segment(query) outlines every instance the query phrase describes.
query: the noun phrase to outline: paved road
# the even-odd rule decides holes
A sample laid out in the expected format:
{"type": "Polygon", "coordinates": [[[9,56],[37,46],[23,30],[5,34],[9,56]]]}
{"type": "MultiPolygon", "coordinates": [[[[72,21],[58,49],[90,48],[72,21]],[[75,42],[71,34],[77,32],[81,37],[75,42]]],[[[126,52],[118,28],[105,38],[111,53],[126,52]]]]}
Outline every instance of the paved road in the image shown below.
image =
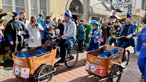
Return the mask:
{"type": "MultiPolygon", "coordinates": [[[[105,81],[100,81],[98,80],[102,80],[92,75],[90,77],[88,74],[85,70],[84,62],[85,58],[85,53],[81,53],[83,54],[80,54],[80,59],[76,66],[75,67],[70,69],[65,66],[61,66],[57,67],[57,69],[52,80],[52,82],[107,82],[104,80],[105,81]]],[[[144,82],[140,79],[140,75],[141,75],[139,71],[136,63],[137,61],[137,56],[133,54],[131,54],[130,62],[127,68],[125,69],[120,82],[144,82]]],[[[10,68],[0,68],[0,81],[3,82],[24,82],[21,80],[14,77],[16,76],[13,76],[12,71],[10,68]]],[[[128,49],[132,52],[130,53],[134,53],[132,51],[132,48],[130,48],[128,49]]]]}

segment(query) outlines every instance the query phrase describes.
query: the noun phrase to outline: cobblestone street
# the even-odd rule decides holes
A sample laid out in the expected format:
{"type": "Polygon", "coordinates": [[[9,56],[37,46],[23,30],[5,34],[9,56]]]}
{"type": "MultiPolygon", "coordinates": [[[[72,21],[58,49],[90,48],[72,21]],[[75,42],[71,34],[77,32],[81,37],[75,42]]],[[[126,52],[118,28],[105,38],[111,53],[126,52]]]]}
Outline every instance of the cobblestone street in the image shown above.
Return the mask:
{"type": "MultiPolygon", "coordinates": [[[[85,52],[84,54],[80,54],[80,59],[76,66],[75,67],[70,69],[65,66],[60,66],[55,69],[57,69],[54,75],[52,82],[106,82],[105,80],[101,81],[102,80],[97,77],[91,75],[90,77],[87,72],[85,70],[84,62],[85,58],[84,60],[85,56],[85,52]]],[[[137,56],[133,54],[131,54],[130,58],[131,56],[130,61],[128,66],[125,70],[124,68],[124,74],[122,74],[122,77],[120,82],[144,82],[140,79],[140,75],[141,75],[137,67],[137,63],[136,65],[137,60],[137,56]]],[[[15,78],[15,77],[12,72],[12,68],[8,67],[9,68],[3,68],[1,65],[0,72],[0,81],[3,82],[23,82],[22,80],[15,78]]],[[[133,49],[129,48],[130,51],[133,49]]],[[[132,51],[131,53],[133,53],[132,51]]]]}

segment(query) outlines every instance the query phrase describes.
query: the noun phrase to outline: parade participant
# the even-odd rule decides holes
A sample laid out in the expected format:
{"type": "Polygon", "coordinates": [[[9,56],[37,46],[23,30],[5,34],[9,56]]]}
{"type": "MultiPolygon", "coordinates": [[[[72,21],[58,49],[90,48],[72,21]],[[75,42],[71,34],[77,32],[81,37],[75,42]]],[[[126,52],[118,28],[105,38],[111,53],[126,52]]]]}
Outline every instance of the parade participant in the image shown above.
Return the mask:
{"type": "Polygon", "coordinates": [[[144,82],[146,82],[146,52],[145,54],[146,48],[146,14],[143,21],[143,24],[142,24],[144,28],[142,30],[138,37],[138,40],[136,48],[136,52],[140,52],[141,53],[137,55],[139,55],[138,59],[138,63],[137,63],[140,71],[142,74],[141,78],[143,79],[144,77],[144,82]]]}
{"type": "Polygon", "coordinates": [[[64,25],[65,27],[63,36],[62,34],[62,39],[63,39],[59,44],[60,48],[60,52],[61,60],[58,62],[60,63],[64,62],[65,56],[66,51],[65,53],[65,51],[68,46],[73,47],[73,45],[76,39],[76,26],[75,22],[72,21],[72,14],[70,10],[67,10],[64,15],[64,21],[65,21],[64,25]]]}
{"type": "Polygon", "coordinates": [[[7,15],[11,13],[4,13],[4,10],[2,9],[0,9],[0,63],[4,63],[3,59],[6,60],[7,60],[11,59],[8,53],[8,50],[6,48],[7,46],[5,40],[4,33],[6,25],[6,22],[2,17],[7,15]]]}
{"type": "Polygon", "coordinates": [[[108,45],[112,45],[113,42],[115,46],[116,44],[116,39],[113,37],[118,37],[119,36],[121,27],[119,26],[119,22],[117,21],[115,21],[113,28],[112,26],[110,30],[110,34],[111,34],[107,40],[108,40],[108,44],[107,42],[108,45]]]}
{"type": "Polygon", "coordinates": [[[38,23],[37,24],[36,17],[32,16],[31,15],[30,22],[27,27],[28,32],[30,36],[28,42],[28,47],[29,49],[33,49],[42,45],[41,42],[41,31],[43,31],[44,30],[42,26],[38,23]]]}
{"type": "Polygon", "coordinates": [[[58,28],[60,31],[60,35],[63,35],[64,30],[64,26],[61,20],[62,19],[58,19],[58,28]]]}
{"type": "Polygon", "coordinates": [[[9,42],[8,43],[10,46],[11,53],[13,53],[15,51],[21,51],[24,47],[24,39],[29,37],[28,32],[25,28],[25,27],[19,20],[19,16],[17,12],[12,12],[13,15],[11,20],[7,23],[6,30],[5,29],[7,39],[5,39],[9,42]]]}
{"type": "Polygon", "coordinates": [[[19,20],[24,24],[26,29],[27,29],[27,24],[28,26],[29,22],[26,18],[26,13],[24,12],[20,12],[19,20]]]}
{"type": "Polygon", "coordinates": [[[79,52],[83,52],[84,41],[85,39],[85,33],[84,35],[85,31],[83,24],[84,21],[82,20],[80,20],[80,23],[77,27],[77,32],[78,46],[78,50],[79,52]]]}
{"type": "Polygon", "coordinates": [[[130,46],[130,45],[134,47],[135,47],[135,41],[134,37],[136,36],[137,30],[137,26],[133,24],[132,23],[132,16],[128,13],[127,12],[126,24],[123,25],[120,32],[119,36],[123,36],[126,38],[123,38],[119,39],[116,45],[119,47],[126,48],[130,46]]]}
{"type": "Polygon", "coordinates": [[[92,28],[93,28],[91,32],[90,33],[89,37],[91,38],[90,43],[86,50],[87,51],[92,51],[98,49],[100,45],[99,39],[103,36],[102,35],[99,29],[98,30],[99,26],[99,22],[95,20],[92,20],[92,28]]]}

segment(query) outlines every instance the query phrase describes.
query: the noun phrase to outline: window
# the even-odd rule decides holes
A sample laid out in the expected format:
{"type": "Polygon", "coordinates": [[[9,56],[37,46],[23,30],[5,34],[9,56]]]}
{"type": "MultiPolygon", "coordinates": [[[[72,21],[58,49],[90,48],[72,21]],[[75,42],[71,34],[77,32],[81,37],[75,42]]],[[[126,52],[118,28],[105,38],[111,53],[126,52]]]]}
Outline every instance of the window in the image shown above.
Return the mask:
{"type": "Polygon", "coordinates": [[[13,11],[12,8],[12,0],[2,0],[2,7],[5,11],[6,12],[12,12],[13,11]]]}
{"type": "Polygon", "coordinates": [[[47,1],[45,0],[38,0],[40,1],[36,0],[31,0],[31,14],[32,16],[36,16],[37,17],[39,12],[37,11],[41,11],[44,17],[45,15],[46,17],[47,10],[46,12],[46,7],[47,1]],[[38,8],[39,6],[39,10],[38,8]],[[39,2],[39,3],[38,4],[38,2],[39,2]]]}
{"type": "Polygon", "coordinates": [[[145,10],[145,2],[144,4],[145,0],[142,0],[141,3],[141,9],[145,10]]]}
{"type": "Polygon", "coordinates": [[[24,0],[15,0],[16,7],[16,11],[20,13],[20,12],[24,11],[25,13],[25,4],[24,0]]]}
{"type": "Polygon", "coordinates": [[[47,12],[46,9],[46,2],[47,4],[46,0],[40,0],[40,10],[41,10],[44,17],[45,17],[47,12]]]}
{"type": "Polygon", "coordinates": [[[31,14],[32,16],[36,16],[37,18],[38,14],[38,4],[37,0],[31,0],[31,14]]]}
{"type": "Polygon", "coordinates": [[[47,4],[46,0],[40,0],[40,9],[44,17],[45,17],[47,12],[46,11],[46,2],[47,4]]]}

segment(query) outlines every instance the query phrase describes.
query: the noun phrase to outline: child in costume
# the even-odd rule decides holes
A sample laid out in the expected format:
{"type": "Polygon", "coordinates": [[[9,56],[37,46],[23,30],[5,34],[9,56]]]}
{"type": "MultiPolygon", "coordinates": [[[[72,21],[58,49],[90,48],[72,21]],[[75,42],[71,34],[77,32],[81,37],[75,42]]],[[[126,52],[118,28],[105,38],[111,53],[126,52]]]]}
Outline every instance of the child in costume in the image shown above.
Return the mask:
{"type": "Polygon", "coordinates": [[[98,30],[99,24],[99,22],[95,20],[93,20],[92,23],[92,28],[93,28],[90,33],[89,37],[91,38],[90,41],[89,45],[86,50],[87,51],[92,51],[98,49],[99,49],[100,43],[99,39],[103,36],[102,35],[99,29],[98,30]]]}

